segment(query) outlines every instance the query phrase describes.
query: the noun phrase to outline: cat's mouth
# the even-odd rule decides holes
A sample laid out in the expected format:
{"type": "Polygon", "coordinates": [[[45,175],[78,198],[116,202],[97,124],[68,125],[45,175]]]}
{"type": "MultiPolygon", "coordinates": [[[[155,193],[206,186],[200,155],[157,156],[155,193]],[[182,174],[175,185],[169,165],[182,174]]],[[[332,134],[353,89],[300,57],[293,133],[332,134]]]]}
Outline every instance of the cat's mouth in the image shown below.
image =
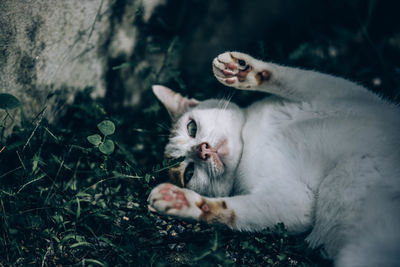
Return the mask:
{"type": "Polygon", "coordinates": [[[214,145],[210,145],[207,141],[200,144],[193,148],[193,152],[195,152],[200,159],[208,166],[207,168],[210,175],[214,177],[222,175],[225,169],[225,162],[229,154],[228,142],[226,138],[222,139],[214,145]]]}

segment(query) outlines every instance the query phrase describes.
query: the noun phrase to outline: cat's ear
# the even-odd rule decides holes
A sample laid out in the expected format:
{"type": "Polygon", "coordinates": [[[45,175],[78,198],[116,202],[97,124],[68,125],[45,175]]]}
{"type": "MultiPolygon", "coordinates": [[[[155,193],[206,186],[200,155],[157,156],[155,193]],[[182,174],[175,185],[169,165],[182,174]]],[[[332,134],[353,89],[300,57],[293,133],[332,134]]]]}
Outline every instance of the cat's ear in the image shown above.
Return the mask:
{"type": "Polygon", "coordinates": [[[164,86],[160,85],[153,85],[152,87],[153,91],[157,98],[161,101],[168,111],[172,119],[176,119],[185,112],[189,109],[194,107],[198,105],[200,102],[194,99],[189,99],[179,94],[164,86]]]}

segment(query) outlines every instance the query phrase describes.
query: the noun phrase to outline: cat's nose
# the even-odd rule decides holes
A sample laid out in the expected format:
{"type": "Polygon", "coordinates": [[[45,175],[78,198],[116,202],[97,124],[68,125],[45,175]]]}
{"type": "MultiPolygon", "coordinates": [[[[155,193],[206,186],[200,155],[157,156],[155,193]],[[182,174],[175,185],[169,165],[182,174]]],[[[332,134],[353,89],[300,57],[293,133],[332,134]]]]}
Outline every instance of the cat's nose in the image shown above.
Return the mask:
{"type": "Polygon", "coordinates": [[[199,144],[196,149],[198,155],[200,159],[205,160],[207,160],[210,156],[210,155],[213,151],[212,147],[206,142],[202,142],[204,143],[199,144]]]}

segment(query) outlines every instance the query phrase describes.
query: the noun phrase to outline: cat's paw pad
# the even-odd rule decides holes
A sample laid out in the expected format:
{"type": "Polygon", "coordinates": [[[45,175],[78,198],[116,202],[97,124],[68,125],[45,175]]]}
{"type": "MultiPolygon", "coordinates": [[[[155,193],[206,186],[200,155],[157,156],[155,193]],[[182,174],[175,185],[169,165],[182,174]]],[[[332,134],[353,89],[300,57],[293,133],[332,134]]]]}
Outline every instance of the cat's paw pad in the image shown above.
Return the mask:
{"type": "Polygon", "coordinates": [[[174,185],[170,184],[160,184],[152,190],[149,196],[148,201],[151,209],[163,214],[193,219],[199,219],[202,212],[200,208],[195,204],[201,202],[201,196],[192,190],[180,188],[174,185]]]}
{"type": "Polygon", "coordinates": [[[267,69],[263,68],[262,63],[259,61],[246,54],[237,52],[226,52],[216,57],[213,61],[213,71],[216,78],[222,83],[226,85],[235,87],[241,89],[253,89],[260,85],[263,82],[269,80],[271,73],[267,69]]]}

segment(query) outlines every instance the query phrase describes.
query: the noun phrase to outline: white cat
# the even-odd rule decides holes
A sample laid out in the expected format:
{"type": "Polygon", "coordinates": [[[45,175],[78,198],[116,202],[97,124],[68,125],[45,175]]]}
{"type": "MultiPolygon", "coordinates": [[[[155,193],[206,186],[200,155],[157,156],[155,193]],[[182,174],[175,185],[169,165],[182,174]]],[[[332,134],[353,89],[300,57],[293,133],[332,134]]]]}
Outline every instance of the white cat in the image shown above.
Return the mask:
{"type": "Polygon", "coordinates": [[[282,66],[257,60],[245,54],[236,52],[225,52],[213,60],[213,70],[216,78],[222,83],[239,89],[261,91],[277,95],[257,102],[245,109],[223,100],[207,100],[202,102],[184,97],[162,86],[154,85],[153,91],[170,113],[174,121],[170,141],[165,151],[168,158],[186,157],[178,167],[170,169],[171,181],[181,187],[170,184],[161,184],[153,189],[149,197],[149,204],[160,213],[212,223],[221,223],[238,230],[257,231],[284,222],[289,231],[296,233],[312,229],[307,239],[311,247],[324,246],[327,256],[335,260],[335,266],[400,266],[400,113],[398,107],[385,101],[361,86],[344,79],[321,73],[282,66]]]}

